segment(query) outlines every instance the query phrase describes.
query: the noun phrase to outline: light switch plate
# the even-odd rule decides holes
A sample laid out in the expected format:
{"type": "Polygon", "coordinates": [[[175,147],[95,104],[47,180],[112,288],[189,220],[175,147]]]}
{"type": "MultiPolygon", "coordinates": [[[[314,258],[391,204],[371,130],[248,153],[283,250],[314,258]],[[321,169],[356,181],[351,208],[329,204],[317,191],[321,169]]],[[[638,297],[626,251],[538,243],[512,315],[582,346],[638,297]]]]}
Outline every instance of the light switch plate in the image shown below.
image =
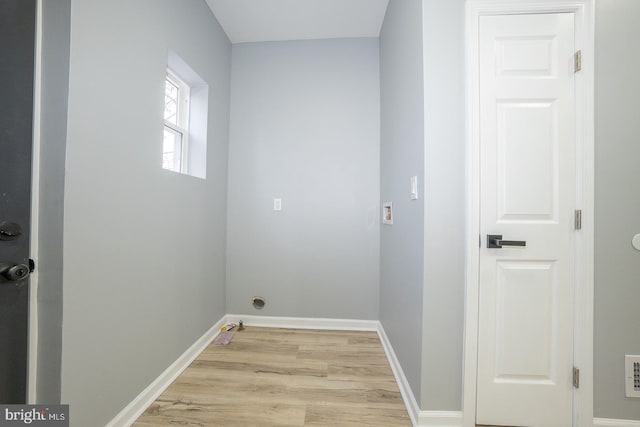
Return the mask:
{"type": "Polygon", "coordinates": [[[278,198],[274,198],[276,199],[273,199],[273,210],[276,211],[281,211],[282,209],[282,199],[278,198]]]}
{"type": "Polygon", "coordinates": [[[417,176],[412,176],[410,179],[410,199],[413,200],[417,200],[418,198],[418,189],[417,176]]]}

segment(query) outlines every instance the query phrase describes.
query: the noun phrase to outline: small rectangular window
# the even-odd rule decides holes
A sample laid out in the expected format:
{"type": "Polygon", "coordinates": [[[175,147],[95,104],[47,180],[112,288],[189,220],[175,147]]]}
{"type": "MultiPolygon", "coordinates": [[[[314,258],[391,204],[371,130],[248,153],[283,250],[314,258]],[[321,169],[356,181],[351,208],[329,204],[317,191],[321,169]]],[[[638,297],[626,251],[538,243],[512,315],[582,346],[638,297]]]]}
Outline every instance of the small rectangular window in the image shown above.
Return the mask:
{"type": "Polygon", "coordinates": [[[168,69],[165,81],[164,124],[163,151],[163,168],[177,172],[187,173],[188,167],[188,157],[187,153],[189,138],[189,105],[190,87],[172,71],[168,69]]]}
{"type": "Polygon", "coordinates": [[[207,141],[209,88],[207,82],[175,53],[169,49],[164,84],[164,100],[162,154],[162,165],[164,169],[200,178],[206,179],[207,141]]]}

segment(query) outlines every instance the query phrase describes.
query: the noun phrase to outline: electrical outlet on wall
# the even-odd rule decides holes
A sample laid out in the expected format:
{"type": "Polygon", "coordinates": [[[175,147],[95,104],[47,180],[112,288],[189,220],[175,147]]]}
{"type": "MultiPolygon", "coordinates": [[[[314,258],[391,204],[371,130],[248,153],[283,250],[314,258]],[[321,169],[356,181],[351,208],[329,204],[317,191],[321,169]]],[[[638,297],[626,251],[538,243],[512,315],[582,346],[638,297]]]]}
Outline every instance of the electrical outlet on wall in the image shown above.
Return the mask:
{"type": "Polygon", "coordinates": [[[273,201],[273,210],[276,211],[281,211],[282,209],[282,200],[279,198],[274,198],[273,201]]]}
{"type": "Polygon", "coordinates": [[[627,397],[631,397],[640,398],[640,356],[636,355],[625,355],[625,388],[627,397]]]}

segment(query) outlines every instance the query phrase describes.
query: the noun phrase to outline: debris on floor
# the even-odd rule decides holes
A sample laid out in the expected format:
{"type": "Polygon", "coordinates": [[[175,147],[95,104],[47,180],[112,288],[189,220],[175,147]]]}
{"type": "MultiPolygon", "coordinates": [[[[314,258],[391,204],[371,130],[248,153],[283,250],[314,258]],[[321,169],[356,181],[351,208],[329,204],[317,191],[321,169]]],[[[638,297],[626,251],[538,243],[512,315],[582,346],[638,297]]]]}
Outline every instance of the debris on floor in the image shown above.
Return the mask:
{"type": "Polygon", "coordinates": [[[229,330],[222,332],[214,339],[213,344],[216,345],[228,345],[231,341],[232,340],[235,333],[235,331],[227,331],[229,330]]]}
{"type": "Polygon", "coordinates": [[[229,323],[222,327],[221,326],[220,332],[229,331],[237,327],[237,324],[235,323],[229,323]]]}

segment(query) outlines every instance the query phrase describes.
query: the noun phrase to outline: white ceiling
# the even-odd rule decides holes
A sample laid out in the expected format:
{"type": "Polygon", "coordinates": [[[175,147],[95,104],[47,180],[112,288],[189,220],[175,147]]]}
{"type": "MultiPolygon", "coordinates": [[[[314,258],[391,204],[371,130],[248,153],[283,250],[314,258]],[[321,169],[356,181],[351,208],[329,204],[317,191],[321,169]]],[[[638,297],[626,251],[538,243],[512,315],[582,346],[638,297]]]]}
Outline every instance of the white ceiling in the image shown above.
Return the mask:
{"type": "Polygon", "coordinates": [[[232,43],[335,38],[350,37],[378,37],[389,0],[206,0],[232,43]]]}

